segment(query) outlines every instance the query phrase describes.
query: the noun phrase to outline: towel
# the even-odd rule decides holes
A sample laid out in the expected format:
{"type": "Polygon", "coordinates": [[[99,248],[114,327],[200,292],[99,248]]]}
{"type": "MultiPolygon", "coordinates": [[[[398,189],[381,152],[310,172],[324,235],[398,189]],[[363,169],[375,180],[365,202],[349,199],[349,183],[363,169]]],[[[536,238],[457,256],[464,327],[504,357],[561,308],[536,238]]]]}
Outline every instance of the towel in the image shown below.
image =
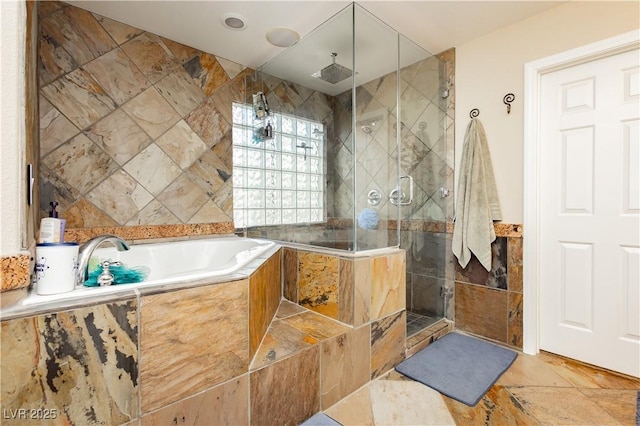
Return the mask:
{"type": "Polygon", "coordinates": [[[421,231],[409,231],[409,237],[411,241],[411,250],[414,260],[419,262],[422,261],[422,250],[425,244],[425,233],[421,231]]]}
{"type": "Polygon", "coordinates": [[[496,238],[493,221],[502,219],[491,159],[484,128],[478,118],[472,118],[467,128],[465,136],[457,191],[456,212],[452,245],[453,252],[462,268],[466,267],[473,253],[487,271],[491,271],[491,261],[492,255],[491,244],[496,238]]]}

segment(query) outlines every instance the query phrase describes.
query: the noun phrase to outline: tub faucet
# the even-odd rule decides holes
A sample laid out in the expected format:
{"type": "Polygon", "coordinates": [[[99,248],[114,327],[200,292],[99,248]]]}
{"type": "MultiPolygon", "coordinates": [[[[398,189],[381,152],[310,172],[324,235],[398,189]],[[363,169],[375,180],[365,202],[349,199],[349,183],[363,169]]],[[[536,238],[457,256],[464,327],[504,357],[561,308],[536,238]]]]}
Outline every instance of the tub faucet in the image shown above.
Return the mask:
{"type": "Polygon", "coordinates": [[[79,250],[78,270],[76,277],[76,286],[83,285],[89,273],[88,268],[90,259],[95,249],[104,242],[109,242],[113,244],[118,251],[125,251],[130,249],[129,245],[122,239],[113,235],[101,235],[90,240],[81,246],[79,250]]]}

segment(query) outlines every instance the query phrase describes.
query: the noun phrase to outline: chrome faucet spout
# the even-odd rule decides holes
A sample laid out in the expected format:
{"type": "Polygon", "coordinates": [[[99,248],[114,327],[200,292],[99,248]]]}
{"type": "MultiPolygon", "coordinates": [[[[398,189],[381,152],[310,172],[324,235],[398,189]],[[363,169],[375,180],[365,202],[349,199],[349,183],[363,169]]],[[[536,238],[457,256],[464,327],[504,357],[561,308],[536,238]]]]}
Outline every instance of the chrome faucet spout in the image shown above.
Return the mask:
{"type": "Polygon", "coordinates": [[[76,286],[83,285],[89,274],[88,269],[90,259],[95,249],[104,242],[112,243],[118,251],[125,251],[130,249],[129,245],[121,238],[113,235],[101,235],[90,240],[80,247],[79,252],[78,268],[76,278],[76,286]]]}

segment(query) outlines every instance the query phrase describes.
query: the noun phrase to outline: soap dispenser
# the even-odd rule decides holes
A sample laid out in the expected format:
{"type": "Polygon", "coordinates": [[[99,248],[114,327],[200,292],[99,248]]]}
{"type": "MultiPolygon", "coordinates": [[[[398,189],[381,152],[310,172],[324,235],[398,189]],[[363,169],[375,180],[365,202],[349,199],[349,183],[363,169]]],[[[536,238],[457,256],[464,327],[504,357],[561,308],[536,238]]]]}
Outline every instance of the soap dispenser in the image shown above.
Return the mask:
{"type": "Polygon", "coordinates": [[[57,201],[50,202],[51,209],[48,217],[41,220],[38,243],[60,243],[64,241],[64,235],[66,220],[58,218],[58,213],[57,209],[58,203],[57,201]]]}

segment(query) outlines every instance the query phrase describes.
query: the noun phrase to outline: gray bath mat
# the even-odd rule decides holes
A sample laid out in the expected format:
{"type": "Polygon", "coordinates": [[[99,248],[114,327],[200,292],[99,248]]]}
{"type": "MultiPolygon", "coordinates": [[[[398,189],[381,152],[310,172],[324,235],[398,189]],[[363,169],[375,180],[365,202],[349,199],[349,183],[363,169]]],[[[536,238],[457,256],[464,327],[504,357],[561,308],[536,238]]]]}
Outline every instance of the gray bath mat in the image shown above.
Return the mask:
{"type": "Polygon", "coordinates": [[[449,333],[399,364],[395,369],[400,373],[424,384],[451,398],[455,399],[469,406],[475,406],[491,387],[513,362],[517,356],[516,352],[476,338],[456,333],[449,333]]]}
{"type": "Polygon", "coordinates": [[[342,426],[342,424],[336,421],[332,418],[323,413],[319,412],[302,423],[298,426],[342,426]]]}

